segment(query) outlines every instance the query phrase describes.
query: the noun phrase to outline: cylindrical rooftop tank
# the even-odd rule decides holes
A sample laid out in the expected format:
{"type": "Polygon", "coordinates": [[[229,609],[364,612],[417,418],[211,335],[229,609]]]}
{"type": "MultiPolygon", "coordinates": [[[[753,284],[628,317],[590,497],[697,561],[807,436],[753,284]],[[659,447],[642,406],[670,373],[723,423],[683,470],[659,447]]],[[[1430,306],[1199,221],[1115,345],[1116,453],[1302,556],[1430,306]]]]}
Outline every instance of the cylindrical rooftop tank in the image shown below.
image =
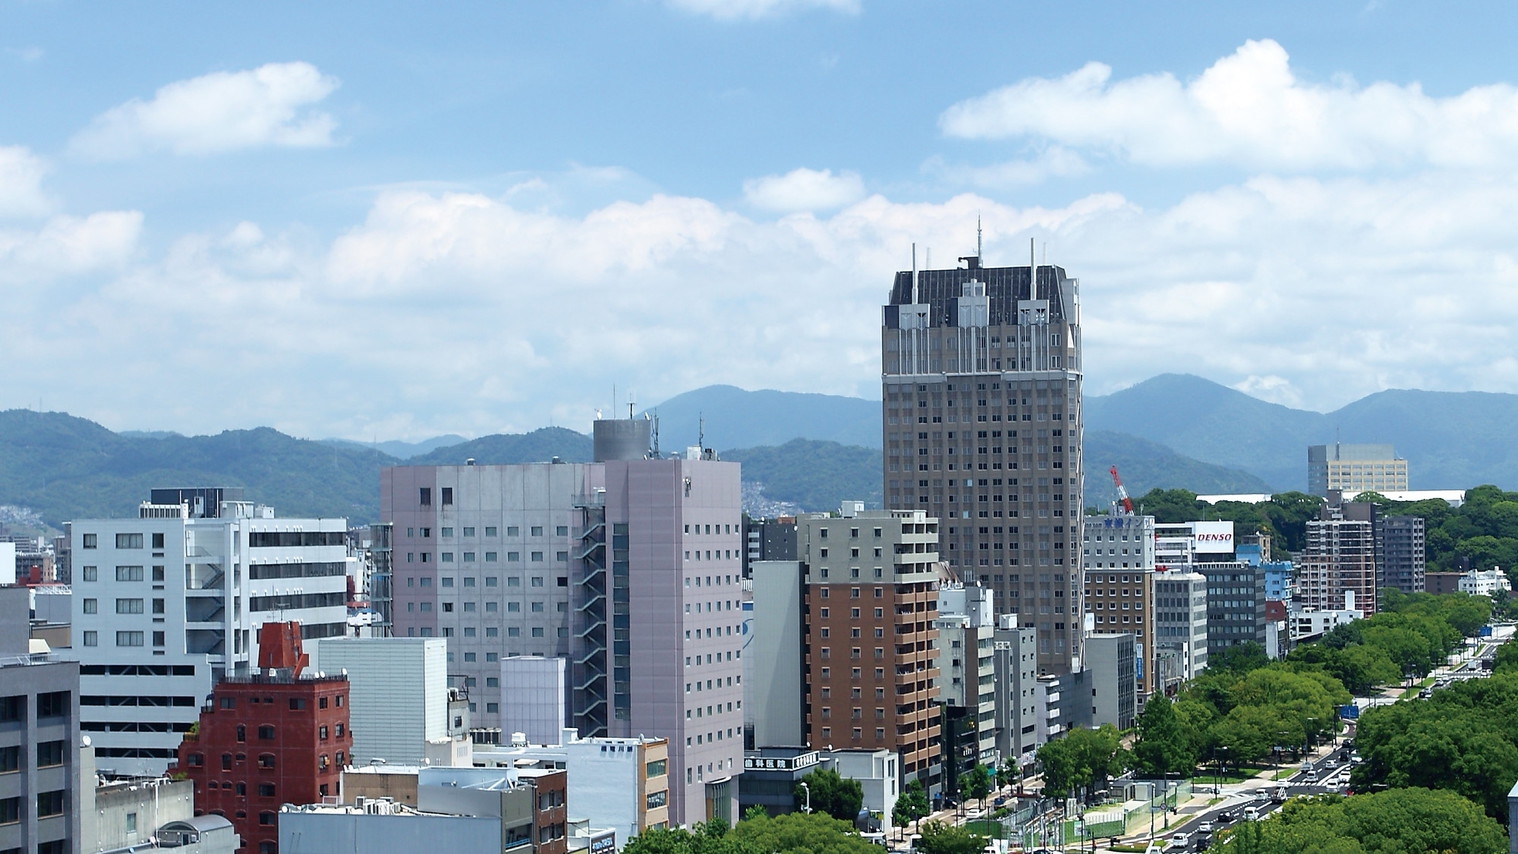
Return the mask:
{"type": "Polygon", "coordinates": [[[651,421],[646,419],[628,419],[624,420],[596,420],[593,424],[593,439],[594,459],[597,463],[612,460],[635,460],[645,458],[651,446],[651,421]]]}

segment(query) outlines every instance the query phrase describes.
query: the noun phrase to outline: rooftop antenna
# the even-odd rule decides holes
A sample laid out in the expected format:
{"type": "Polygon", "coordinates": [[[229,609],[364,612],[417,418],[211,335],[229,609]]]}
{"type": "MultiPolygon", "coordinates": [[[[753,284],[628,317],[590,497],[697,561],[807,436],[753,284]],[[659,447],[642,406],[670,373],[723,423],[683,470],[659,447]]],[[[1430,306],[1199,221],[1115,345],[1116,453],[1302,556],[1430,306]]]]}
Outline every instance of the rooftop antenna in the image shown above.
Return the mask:
{"type": "Polygon", "coordinates": [[[704,413],[700,413],[698,416],[698,446],[703,450],[705,449],[704,438],[704,413]]]}
{"type": "Polygon", "coordinates": [[[976,254],[978,259],[983,259],[982,250],[982,230],[980,213],[977,213],[977,245],[976,254]]]}
{"type": "Polygon", "coordinates": [[[630,391],[628,403],[629,421],[634,419],[634,413],[635,407],[634,396],[630,391]]]}
{"type": "Polygon", "coordinates": [[[1030,236],[1030,289],[1029,300],[1037,300],[1037,274],[1036,251],[1036,240],[1030,236]]]}
{"type": "Polygon", "coordinates": [[[912,245],[912,304],[918,304],[918,276],[917,251],[915,241],[912,245]]]}
{"type": "Polygon", "coordinates": [[[652,419],[651,431],[652,447],[652,455],[654,459],[660,459],[659,436],[659,418],[655,409],[652,419]]]}

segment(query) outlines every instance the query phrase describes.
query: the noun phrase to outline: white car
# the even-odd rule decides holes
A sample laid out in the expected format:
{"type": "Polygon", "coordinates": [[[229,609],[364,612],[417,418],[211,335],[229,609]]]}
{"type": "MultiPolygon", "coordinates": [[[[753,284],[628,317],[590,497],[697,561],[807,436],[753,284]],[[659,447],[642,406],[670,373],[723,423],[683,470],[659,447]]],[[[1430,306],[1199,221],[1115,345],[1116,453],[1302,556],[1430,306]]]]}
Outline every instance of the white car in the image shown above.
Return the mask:
{"type": "Polygon", "coordinates": [[[1197,825],[1196,830],[1197,833],[1205,834],[1213,832],[1213,823],[1210,821],[1202,821],[1197,825]]]}

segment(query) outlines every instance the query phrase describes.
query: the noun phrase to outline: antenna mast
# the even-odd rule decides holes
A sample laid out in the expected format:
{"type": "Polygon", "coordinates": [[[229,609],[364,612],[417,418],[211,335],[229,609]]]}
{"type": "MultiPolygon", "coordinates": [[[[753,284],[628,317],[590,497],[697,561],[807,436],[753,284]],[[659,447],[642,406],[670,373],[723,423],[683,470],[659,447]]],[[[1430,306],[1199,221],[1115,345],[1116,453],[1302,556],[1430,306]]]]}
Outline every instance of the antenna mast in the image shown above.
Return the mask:
{"type": "Polygon", "coordinates": [[[979,214],[977,216],[977,247],[976,252],[977,258],[983,260],[982,247],[982,233],[981,218],[979,214]]]}

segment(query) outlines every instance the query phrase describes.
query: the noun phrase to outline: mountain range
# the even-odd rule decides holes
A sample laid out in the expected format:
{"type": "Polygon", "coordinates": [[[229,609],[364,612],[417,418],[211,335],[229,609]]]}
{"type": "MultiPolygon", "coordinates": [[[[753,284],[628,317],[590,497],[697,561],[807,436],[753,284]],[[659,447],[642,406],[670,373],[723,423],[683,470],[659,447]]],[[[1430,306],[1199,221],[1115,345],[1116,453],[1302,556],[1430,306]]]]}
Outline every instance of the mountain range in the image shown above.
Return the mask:
{"type": "MultiPolygon", "coordinates": [[[[1087,505],[1104,506],[1116,496],[1105,470],[1116,465],[1134,497],[1154,488],[1185,488],[1200,492],[1277,492],[1305,489],[1307,444],[1390,443],[1409,461],[1413,488],[1466,488],[1483,483],[1518,485],[1518,456],[1505,430],[1518,419],[1518,395],[1397,390],[1373,394],[1331,413],[1315,413],[1268,403],[1196,376],[1163,375],[1114,394],[1086,399],[1087,505]]],[[[415,444],[299,440],[266,427],[191,438],[174,433],[114,433],[95,423],[61,413],[0,411],[0,504],[31,508],[54,527],[71,518],[129,515],[154,486],[241,485],[250,497],[290,516],[346,516],[356,523],[374,521],[378,512],[378,471],[386,465],[457,464],[472,457],[481,465],[549,460],[586,461],[592,454],[590,437],[561,427],[472,439],[444,435],[415,444]]],[[[662,451],[677,451],[702,439],[727,459],[743,462],[745,479],[763,484],[765,498],[828,510],[846,497],[881,502],[880,403],[865,399],[712,386],[676,396],[647,412],[659,418],[662,451]]]]}

